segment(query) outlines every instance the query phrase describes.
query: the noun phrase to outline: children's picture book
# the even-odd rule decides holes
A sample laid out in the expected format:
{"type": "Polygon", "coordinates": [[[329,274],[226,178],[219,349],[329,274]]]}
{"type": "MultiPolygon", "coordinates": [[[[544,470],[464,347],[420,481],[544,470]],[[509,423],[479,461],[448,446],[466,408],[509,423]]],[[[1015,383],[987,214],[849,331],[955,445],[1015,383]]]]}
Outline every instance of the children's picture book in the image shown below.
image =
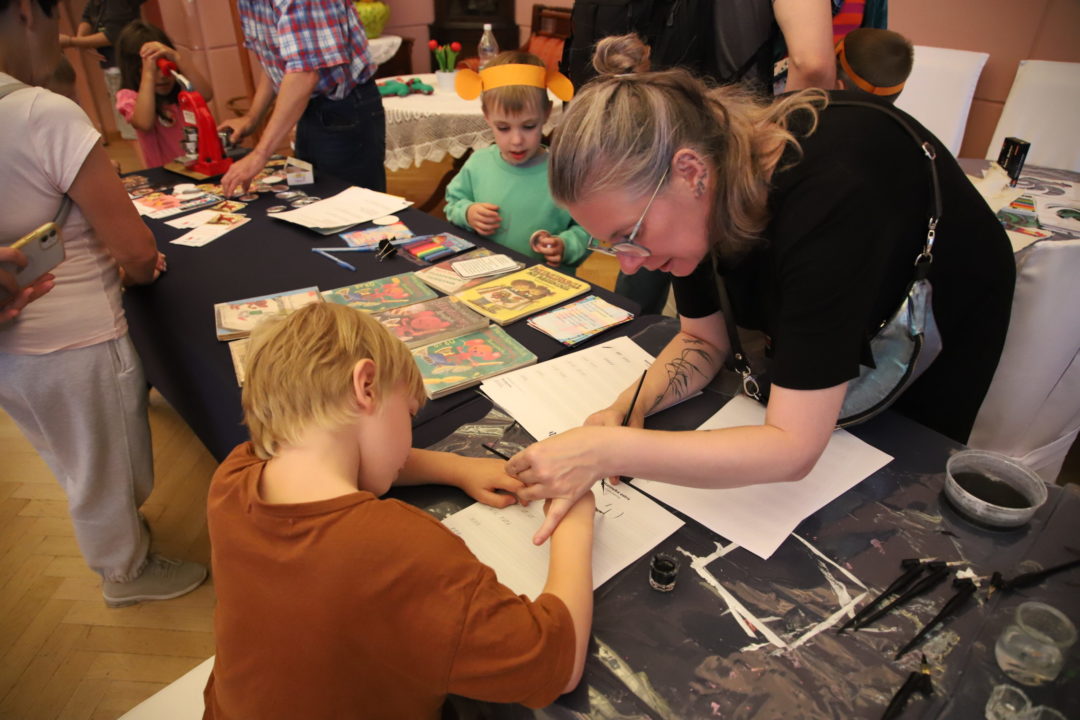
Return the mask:
{"type": "Polygon", "coordinates": [[[398,222],[388,225],[375,227],[368,229],[340,233],[339,236],[350,246],[372,251],[376,250],[380,241],[384,239],[397,240],[412,238],[414,234],[403,222],[398,222]]]}
{"type": "Polygon", "coordinates": [[[430,288],[419,280],[412,272],[396,275],[325,291],[321,293],[326,301],[345,305],[373,313],[414,304],[436,298],[437,294],[430,288]]]}
{"type": "MultiPolygon", "coordinates": [[[[455,294],[461,291],[487,282],[490,278],[479,278],[467,279],[462,277],[452,269],[451,263],[467,259],[473,259],[493,255],[493,251],[485,248],[480,248],[464,254],[452,260],[447,260],[416,271],[415,275],[428,285],[449,295],[455,294]]],[[[525,267],[524,263],[519,263],[515,270],[525,267]]]]}
{"type": "Polygon", "coordinates": [[[217,339],[224,341],[247,336],[259,321],[271,315],[285,315],[310,303],[323,301],[317,286],[288,291],[234,301],[214,304],[217,339]]]}
{"type": "Polygon", "coordinates": [[[532,327],[571,347],[610,328],[629,321],[633,318],[633,314],[595,295],[590,295],[560,307],[534,316],[528,319],[527,323],[532,327]]]}
{"type": "Polygon", "coordinates": [[[536,362],[538,358],[499,327],[490,326],[486,329],[427,345],[412,351],[415,360],[421,372],[426,392],[429,398],[434,399],[478,384],[483,380],[536,362]]]}
{"type": "Polygon", "coordinates": [[[457,296],[473,309],[490,318],[500,325],[505,325],[558,304],[582,294],[590,289],[589,283],[566,275],[544,265],[535,265],[459,292],[457,296]]]}
{"type": "Polygon", "coordinates": [[[489,323],[488,319],[471,310],[454,298],[443,297],[411,305],[375,313],[373,317],[386,327],[410,348],[414,348],[441,340],[467,334],[487,327],[489,323]]]}
{"type": "Polygon", "coordinates": [[[248,348],[250,342],[249,338],[241,338],[228,343],[231,358],[238,385],[242,387],[245,379],[244,370],[248,348]]]}

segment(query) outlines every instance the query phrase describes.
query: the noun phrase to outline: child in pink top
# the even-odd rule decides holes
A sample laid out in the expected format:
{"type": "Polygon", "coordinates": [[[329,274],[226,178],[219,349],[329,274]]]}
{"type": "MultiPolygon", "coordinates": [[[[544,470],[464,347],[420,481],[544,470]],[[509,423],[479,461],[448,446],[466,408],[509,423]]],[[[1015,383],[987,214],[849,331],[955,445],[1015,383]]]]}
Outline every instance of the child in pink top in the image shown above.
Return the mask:
{"type": "Polygon", "coordinates": [[[116,44],[118,64],[121,74],[121,87],[116,96],[117,111],[135,128],[146,167],[161,166],[186,153],[181,143],[183,136],[183,123],[177,103],[180,85],[171,74],[166,75],[156,66],[159,58],[171,60],[208,103],[213,97],[209,84],[193,66],[186,64],[163,30],[137,19],[127,25],[119,36],[116,44]]]}

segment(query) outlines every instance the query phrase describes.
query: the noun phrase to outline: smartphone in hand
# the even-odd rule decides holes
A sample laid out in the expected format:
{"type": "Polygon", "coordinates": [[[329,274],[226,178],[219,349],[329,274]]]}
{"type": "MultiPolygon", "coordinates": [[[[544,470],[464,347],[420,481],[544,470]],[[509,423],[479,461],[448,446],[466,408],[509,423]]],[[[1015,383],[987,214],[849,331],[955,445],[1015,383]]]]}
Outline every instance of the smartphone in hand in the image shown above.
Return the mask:
{"type": "MultiPolygon", "coordinates": [[[[0,268],[14,274],[20,287],[25,287],[52,270],[65,259],[65,250],[60,230],[54,222],[48,222],[24,236],[10,246],[23,252],[28,261],[25,267],[19,268],[13,263],[0,263],[0,268]]],[[[0,302],[6,300],[10,293],[0,287],[0,302]]]]}

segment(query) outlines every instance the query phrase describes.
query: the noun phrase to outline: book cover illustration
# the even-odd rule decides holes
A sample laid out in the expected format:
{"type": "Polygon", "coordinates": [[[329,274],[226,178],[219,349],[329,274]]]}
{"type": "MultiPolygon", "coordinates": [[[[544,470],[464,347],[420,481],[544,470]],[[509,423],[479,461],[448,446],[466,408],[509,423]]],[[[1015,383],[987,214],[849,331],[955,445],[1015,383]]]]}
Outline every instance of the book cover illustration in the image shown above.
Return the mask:
{"type": "Polygon", "coordinates": [[[454,298],[444,297],[376,313],[372,316],[390,330],[392,334],[411,348],[470,333],[488,326],[488,319],[471,310],[454,298]]]}
{"type": "Polygon", "coordinates": [[[152,192],[132,200],[140,214],[153,219],[160,219],[191,210],[221,203],[225,199],[218,195],[202,192],[191,195],[180,196],[163,192],[152,192]]]}
{"type": "Polygon", "coordinates": [[[430,288],[419,280],[412,272],[387,277],[322,292],[325,300],[367,311],[372,313],[410,305],[435,298],[437,294],[430,288]]]}
{"type": "Polygon", "coordinates": [[[595,295],[590,295],[557,308],[531,317],[526,322],[532,327],[571,347],[610,328],[629,321],[633,318],[633,314],[595,295]]]}
{"type": "Polygon", "coordinates": [[[323,301],[317,287],[311,287],[228,302],[215,304],[214,308],[217,338],[222,341],[247,336],[258,322],[269,316],[287,314],[309,303],[323,301]]]}
{"type": "Polygon", "coordinates": [[[501,325],[505,325],[578,296],[590,289],[590,284],[569,276],[543,265],[534,265],[465,290],[458,293],[458,297],[475,310],[501,325]]]}
{"type": "Polygon", "coordinates": [[[420,370],[428,397],[434,399],[459,390],[477,385],[483,380],[536,362],[537,357],[499,327],[490,326],[483,330],[430,344],[411,351],[420,370]]]}
{"type": "MultiPolygon", "coordinates": [[[[430,286],[449,295],[455,294],[461,291],[481,284],[492,279],[487,277],[469,279],[463,278],[452,269],[451,263],[467,259],[473,259],[494,254],[492,250],[484,248],[479,248],[450,260],[446,260],[422,269],[415,272],[416,276],[430,286]]],[[[522,262],[518,269],[525,266],[522,262]]]]}

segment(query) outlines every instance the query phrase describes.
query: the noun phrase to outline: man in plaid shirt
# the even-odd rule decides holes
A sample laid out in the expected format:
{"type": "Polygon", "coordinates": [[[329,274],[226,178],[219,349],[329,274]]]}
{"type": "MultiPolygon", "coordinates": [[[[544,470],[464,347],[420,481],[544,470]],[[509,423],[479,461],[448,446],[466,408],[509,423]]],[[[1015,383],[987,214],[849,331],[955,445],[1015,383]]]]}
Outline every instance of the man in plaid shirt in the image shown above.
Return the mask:
{"type": "Polygon", "coordinates": [[[296,156],[313,164],[317,171],[327,172],[359,186],[385,191],[385,119],[381,98],[372,77],[376,68],[368,51],[368,40],[352,3],[345,0],[237,0],[247,47],[257,55],[265,72],[260,81],[248,115],[223,121],[218,129],[231,131],[234,142],[254,131],[273,103],[274,108],[259,142],[250,154],[232,165],[221,181],[226,196],[241,188],[245,189],[296,123],[296,156]]]}

